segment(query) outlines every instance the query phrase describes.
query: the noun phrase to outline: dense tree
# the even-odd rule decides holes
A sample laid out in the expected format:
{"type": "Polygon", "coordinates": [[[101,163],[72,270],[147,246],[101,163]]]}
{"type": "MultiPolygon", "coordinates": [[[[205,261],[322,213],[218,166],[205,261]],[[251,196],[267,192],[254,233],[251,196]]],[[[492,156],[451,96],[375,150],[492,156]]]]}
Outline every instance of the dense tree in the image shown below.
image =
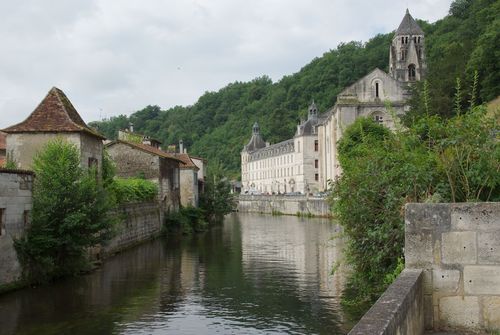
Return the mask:
{"type": "Polygon", "coordinates": [[[109,208],[107,198],[99,182],[96,178],[96,171],[85,171],[81,168],[79,153],[75,145],[57,139],[48,143],[45,147],[34,159],[33,169],[36,175],[33,188],[33,206],[31,218],[31,225],[23,236],[15,241],[15,245],[18,256],[23,268],[23,276],[31,282],[42,282],[61,276],[76,274],[86,267],[89,248],[107,240],[111,236],[112,220],[108,213],[109,208]]]}

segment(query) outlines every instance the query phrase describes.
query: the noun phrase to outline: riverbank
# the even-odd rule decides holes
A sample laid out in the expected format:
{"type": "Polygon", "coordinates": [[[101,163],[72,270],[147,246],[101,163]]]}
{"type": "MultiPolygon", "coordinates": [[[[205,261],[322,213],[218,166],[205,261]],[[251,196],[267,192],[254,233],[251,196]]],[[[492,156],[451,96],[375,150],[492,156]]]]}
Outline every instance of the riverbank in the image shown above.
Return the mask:
{"type": "Polygon", "coordinates": [[[276,195],[240,195],[238,198],[238,202],[237,211],[244,213],[256,213],[278,215],[292,215],[302,217],[319,217],[328,218],[332,217],[329,204],[326,198],[320,197],[315,197],[303,195],[296,196],[276,195]]]}

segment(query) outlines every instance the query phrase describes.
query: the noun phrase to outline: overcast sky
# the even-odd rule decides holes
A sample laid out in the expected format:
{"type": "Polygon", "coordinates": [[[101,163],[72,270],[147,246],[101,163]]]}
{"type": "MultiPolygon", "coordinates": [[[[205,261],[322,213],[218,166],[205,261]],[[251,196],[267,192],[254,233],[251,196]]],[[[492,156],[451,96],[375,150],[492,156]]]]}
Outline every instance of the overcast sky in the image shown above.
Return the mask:
{"type": "Polygon", "coordinates": [[[295,73],[314,58],[344,42],[353,40],[364,41],[378,33],[387,33],[397,28],[408,6],[413,17],[433,22],[447,14],[451,0],[153,0],[30,0],[0,1],[0,129],[21,121],[30,114],[52,86],[57,86],[66,93],[86,122],[121,114],[129,114],[149,104],[157,104],[163,108],[193,104],[204,91],[215,91],[233,81],[247,81],[265,74],[277,81],[284,75],[295,73]]]}

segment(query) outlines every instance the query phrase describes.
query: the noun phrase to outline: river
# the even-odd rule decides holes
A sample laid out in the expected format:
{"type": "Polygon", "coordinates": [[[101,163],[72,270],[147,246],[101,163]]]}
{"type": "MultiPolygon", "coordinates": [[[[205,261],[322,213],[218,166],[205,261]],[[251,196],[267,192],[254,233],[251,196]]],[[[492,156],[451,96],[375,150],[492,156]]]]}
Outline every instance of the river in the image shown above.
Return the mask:
{"type": "Polygon", "coordinates": [[[0,334],[72,334],[316,334],[345,334],[349,327],[343,319],[338,299],[344,283],[342,266],[332,274],[333,265],[342,259],[342,240],[331,238],[339,234],[339,227],[327,219],[308,219],[289,216],[271,216],[239,213],[228,216],[223,224],[205,233],[191,237],[174,237],[153,241],[129,250],[107,260],[101,269],[88,275],[67,279],[44,287],[24,289],[0,296],[0,334]]]}

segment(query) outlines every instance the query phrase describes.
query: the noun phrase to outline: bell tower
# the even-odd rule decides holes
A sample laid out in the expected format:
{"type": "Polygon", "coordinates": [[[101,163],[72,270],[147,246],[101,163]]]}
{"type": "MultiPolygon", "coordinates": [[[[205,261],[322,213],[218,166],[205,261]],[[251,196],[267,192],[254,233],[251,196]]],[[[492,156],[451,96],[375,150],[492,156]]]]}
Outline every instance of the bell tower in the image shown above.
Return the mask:
{"type": "Polygon", "coordinates": [[[427,67],[425,59],[425,48],[424,41],[425,39],[424,32],[413,18],[407,9],[405,15],[394,36],[390,49],[389,72],[394,79],[404,82],[411,82],[418,81],[425,77],[427,67]]]}

